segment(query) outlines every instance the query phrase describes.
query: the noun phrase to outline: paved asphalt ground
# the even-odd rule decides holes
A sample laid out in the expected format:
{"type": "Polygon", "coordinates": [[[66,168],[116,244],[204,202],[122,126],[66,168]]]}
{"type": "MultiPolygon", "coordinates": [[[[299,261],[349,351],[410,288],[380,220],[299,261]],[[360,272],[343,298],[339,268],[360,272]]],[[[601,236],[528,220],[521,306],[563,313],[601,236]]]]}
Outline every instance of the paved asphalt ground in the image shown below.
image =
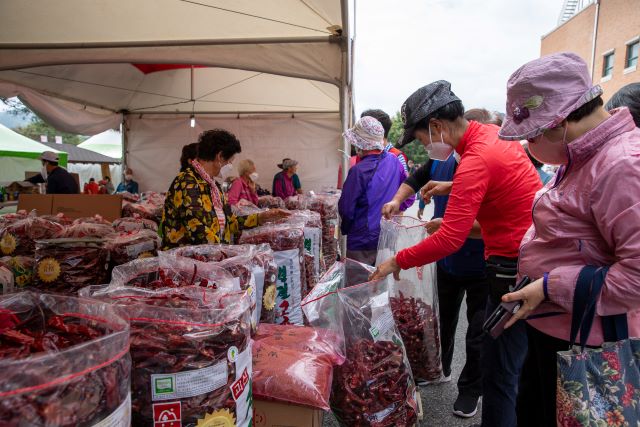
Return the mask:
{"type": "MultiPolygon", "coordinates": [[[[469,426],[475,423],[480,423],[480,418],[481,410],[479,410],[477,415],[469,419],[463,419],[452,414],[452,407],[457,395],[457,388],[456,383],[465,362],[465,348],[464,337],[467,329],[466,310],[466,305],[465,301],[460,311],[460,316],[456,336],[455,351],[452,365],[452,381],[448,383],[427,386],[419,388],[421,393],[424,416],[420,426],[444,427],[462,427],[469,426]]],[[[323,427],[336,427],[339,425],[331,413],[326,413],[324,420],[323,427]]],[[[417,208],[417,202],[413,207],[408,210],[407,215],[416,216],[417,208]]],[[[425,218],[431,218],[432,212],[432,206],[428,206],[425,210],[425,218]]]]}

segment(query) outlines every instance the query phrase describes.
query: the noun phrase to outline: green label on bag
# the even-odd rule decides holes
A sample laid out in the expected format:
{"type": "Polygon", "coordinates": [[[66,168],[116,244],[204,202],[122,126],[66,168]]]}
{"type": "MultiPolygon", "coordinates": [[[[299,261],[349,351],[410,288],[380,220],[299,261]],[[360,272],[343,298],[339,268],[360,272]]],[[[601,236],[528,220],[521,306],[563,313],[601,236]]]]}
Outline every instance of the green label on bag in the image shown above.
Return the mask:
{"type": "Polygon", "coordinates": [[[174,393],[174,383],[172,377],[167,377],[163,378],[155,378],[155,393],[158,394],[170,393],[174,393]]]}

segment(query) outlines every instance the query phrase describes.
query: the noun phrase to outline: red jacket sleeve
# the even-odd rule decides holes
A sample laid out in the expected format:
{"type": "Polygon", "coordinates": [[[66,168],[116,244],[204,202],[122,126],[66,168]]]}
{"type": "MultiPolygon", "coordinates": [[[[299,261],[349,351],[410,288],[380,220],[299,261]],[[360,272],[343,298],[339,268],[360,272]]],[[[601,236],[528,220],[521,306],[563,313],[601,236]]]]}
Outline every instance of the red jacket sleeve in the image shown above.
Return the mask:
{"type": "Polygon", "coordinates": [[[469,153],[460,164],[454,176],[453,185],[441,227],[438,231],[421,242],[414,246],[403,250],[398,253],[396,259],[399,266],[403,269],[407,269],[437,261],[455,252],[461,248],[470,233],[472,226],[489,186],[490,175],[484,160],[479,156],[469,153]]]}

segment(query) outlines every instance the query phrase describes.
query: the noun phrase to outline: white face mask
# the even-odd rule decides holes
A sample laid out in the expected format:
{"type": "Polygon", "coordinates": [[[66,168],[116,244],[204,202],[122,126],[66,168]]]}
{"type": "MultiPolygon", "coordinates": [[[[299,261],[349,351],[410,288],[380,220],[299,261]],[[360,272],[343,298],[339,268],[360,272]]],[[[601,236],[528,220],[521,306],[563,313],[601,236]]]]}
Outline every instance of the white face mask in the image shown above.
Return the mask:
{"type": "Polygon", "coordinates": [[[441,161],[446,161],[452,154],[455,148],[443,142],[443,137],[442,133],[440,134],[441,138],[441,141],[433,142],[431,136],[430,123],[429,125],[429,137],[430,143],[426,146],[426,150],[428,154],[431,159],[441,161]]]}
{"type": "Polygon", "coordinates": [[[259,176],[260,175],[256,172],[254,172],[249,175],[249,176],[251,180],[255,182],[256,181],[258,180],[259,176]]]}
{"type": "Polygon", "coordinates": [[[221,167],[221,168],[218,176],[223,179],[225,179],[233,174],[233,165],[230,163],[228,163],[221,167]]]}
{"type": "Polygon", "coordinates": [[[46,165],[42,165],[41,170],[41,172],[40,172],[43,179],[46,180],[48,175],[46,165]]]}
{"type": "Polygon", "coordinates": [[[544,134],[528,142],[528,148],[531,155],[536,159],[542,163],[552,165],[564,165],[568,163],[568,154],[567,149],[566,136],[568,125],[565,125],[562,141],[556,142],[550,141],[544,134]]]}
{"type": "Polygon", "coordinates": [[[127,181],[131,181],[133,177],[131,174],[126,174],[125,176],[125,180],[127,181]]]}

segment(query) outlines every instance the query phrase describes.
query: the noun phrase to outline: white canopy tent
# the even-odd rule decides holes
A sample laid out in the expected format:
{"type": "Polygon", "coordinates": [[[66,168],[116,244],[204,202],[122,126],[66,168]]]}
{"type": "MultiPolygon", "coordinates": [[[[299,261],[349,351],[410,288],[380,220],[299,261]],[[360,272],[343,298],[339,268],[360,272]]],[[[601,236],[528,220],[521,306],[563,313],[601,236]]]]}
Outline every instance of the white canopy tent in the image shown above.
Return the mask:
{"type": "Polygon", "coordinates": [[[200,131],[214,127],[226,128],[237,134],[243,147],[242,156],[255,160],[262,176],[259,182],[268,188],[276,164],[284,157],[296,158],[300,163],[299,173],[304,187],[311,190],[335,185],[341,149],[346,149],[339,135],[352,121],[351,47],[348,0],[138,0],[131,2],[108,0],[42,0],[37,6],[18,0],[5,0],[0,3],[0,97],[17,96],[42,117],[61,130],[85,134],[94,134],[123,125],[124,162],[133,169],[141,188],[164,191],[177,171],[180,147],[196,140],[200,131]],[[197,126],[189,126],[192,115],[197,126]]]}
{"type": "Polygon", "coordinates": [[[90,137],[78,145],[80,147],[100,154],[118,159],[120,159],[122,155],[122,137],[120,131],[109,130],[90,137]]]}

